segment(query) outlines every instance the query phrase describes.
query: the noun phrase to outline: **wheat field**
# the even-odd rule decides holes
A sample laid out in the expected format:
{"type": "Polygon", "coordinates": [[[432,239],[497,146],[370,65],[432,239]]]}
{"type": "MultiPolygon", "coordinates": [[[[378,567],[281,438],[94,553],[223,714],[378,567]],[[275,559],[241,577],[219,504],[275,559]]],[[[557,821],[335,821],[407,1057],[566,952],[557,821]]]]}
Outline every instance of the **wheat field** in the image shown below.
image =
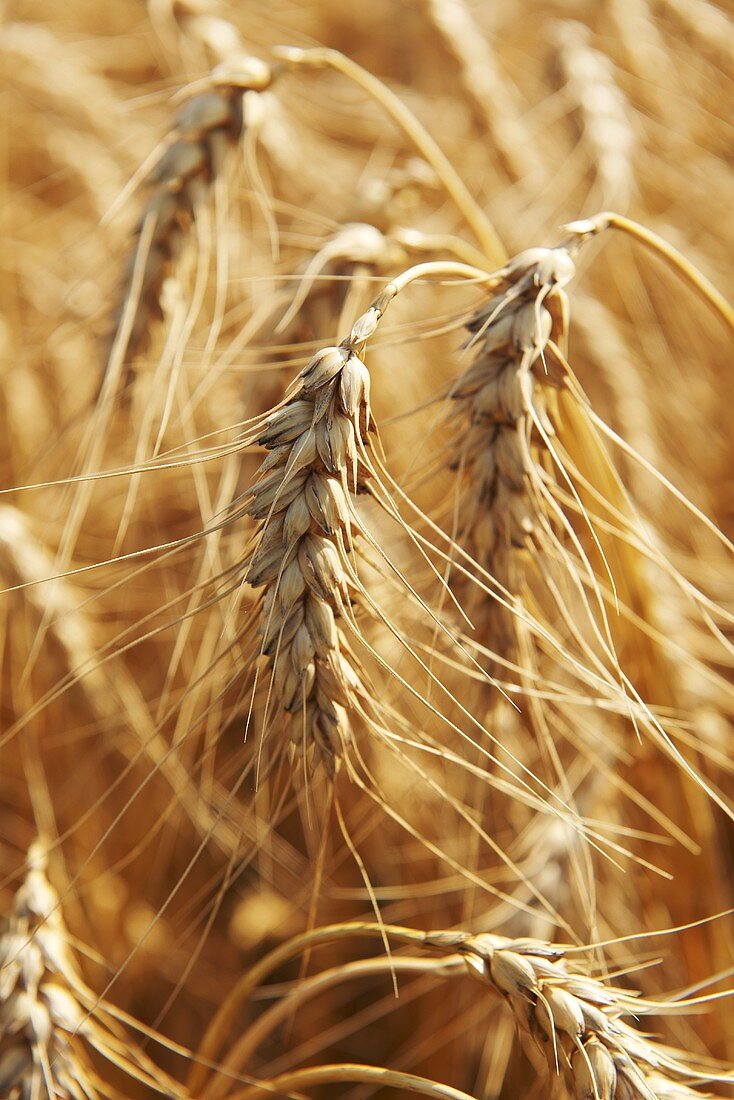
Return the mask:
{"type": "Polygon", "coordinates": [[[6,0],[0,7],[2,158],[0,342],[0,1100],[384,1098],[414,1094],[456,1100],[677,1100],[734,1096],[734,445],[731,427],[734,11],[711,0],[505,0],[379,0],[353,7],[330,0],[115,0],[6,0]]]}

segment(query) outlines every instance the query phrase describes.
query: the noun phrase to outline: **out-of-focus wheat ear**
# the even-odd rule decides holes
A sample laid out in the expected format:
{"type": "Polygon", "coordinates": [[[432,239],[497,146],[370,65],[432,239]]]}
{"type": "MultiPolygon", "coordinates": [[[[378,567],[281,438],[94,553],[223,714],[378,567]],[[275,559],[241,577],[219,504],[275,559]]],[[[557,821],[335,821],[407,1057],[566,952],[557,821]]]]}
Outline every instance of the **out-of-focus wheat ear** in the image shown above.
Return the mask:
{"type": "Polygon", "coordinates": [[[158,1070],[113,1020],[107,1020],[97,998],[86,986],[69,945],[69,938],[62,915],[60,897],[47,878],[47,850],[43,842],[37,840],[29,849],[26,877],[16,894],[0,938],[0,1094],[10,1100],[29,1098],[56,1100],[94,1100],[110,1091],[100,1076],[91,1056],[92,1050],[130,1076],[168,1095],[179,1096],[182,1089],[158,1070]]]}
{"type": "Polygon", "coordinates": [[[147,10],[150,21],[162,43],[168,48],[177,61],[182,57],[187,68],[195,70],[211,63],[212,56],[221,61],[244,51],[243,41],[238,28],[222,14],[217,14],[219,7],[204,0],[147,0],[147,10]]]}
{"type": "Polygon", "coordinates": [[[512,181],[521,180],[534,173],[542,178],[543,165],[532,136],[518,106],[518,93],[502,70],[488,37],[478,25],[466,0],[423,0],[428,16],[438,32],[448,52],[457,60],[462,80],[462,84],[479,123],[486,129],[502,167],[512,181]]]}
{"type": "Polygon", "coordinates": [[[708,0],[660,0],[660,5],[664,11],[683,33],[688,41],[711,54],[730,76],[734,68],[734,22],[721,6],[708,0]]]}
{"type": "MultiPolygon", "coordinates": [[[[653,115],[672,123],[672,107],[670,93],[675,86],[677,77],[675,68],[661,31],[660,23],[653,11],[649,0],[611,0],[607,7],[605,14],[610,23],[621,54],[624,67],[636,78],[634,88],[634,99],[653,115]],[[648,79],[654,70],[655,81],[648,79]]],[[[675,127],[679,130],[685,109],[680,103],[675,109],[675,127]]]]}
{"type": "MultiPolygon", "coordinates": [[[[574,327],[580,339],[584,356],[599,372],[610,391],[614,405],[616,423],[620,425],[626,438],[635,441],[635,447],[648,462],[660,469],[660,443],[655,418],[645,380],[635,362],[632,350],[619,322],[608,306],[590,295],[578,296],[574,317],[574,327]]],[[[629,483],[637,500],[644,500],[649,513],[654,500],[659,506],[663,487],[641,476],[640,468],[630,463],[629,483]]]]}
{"type": "Polygon", "coordinates": [[[638,142],[631,106],[614,79],[614,70],[609,58],[590,45],[590,33],[586,27],[574,21],[559,21],[552,26],[552,40],[563,77],[570,107],[578,113],[583,138],[588,147],[603,204],[627,206],[635,186],[634,158],[638,142]]]}
{"type": "Polygon", "coordinates": [[[120,292],[120,303],[113,319],[114,338],[108,360],[108,375],[121,373],[122,367],[147,347],[153,323],[162,317],[162,302],[164,285],[185,245],[199,208],[206,201],[212,181],[223,169],[230,151],[241,138],[246,124],[245,97],[247,92],[261,92],[270,86],[273,70],[264,62],[254,57],[234,55],[218,65],[207,79],[191,90],[177,110],[162,153],[144,179],[143,186],[148,194],[135,231],[135,239],[120,292]]]}
{"type": "Polygon", "coordinates": [[[14,80],[34,98],[48,106],[48,110],[66,119],[75,130],[95,136],[100,150],[104,150],[124,168],[132,168],[137,148],[144,146],[144,128],[133,118],[125,117],[126,142],[110,141],[110,130],[119,128],[121,109],[111,85],[90,62],[89,57],[72,42],[63,39],[47,26],[36,22],[5,21],[0,29],[0,53],[10,64],[14,80]]]}
{"type": "Polygon", "coordinates": [[[358,183],[350,211],[350,220],[364,221],[374,225],[383,232],[387,232],[395,225],[417,217],[417,208],[423,199],[441,189],[440,181],[434,169],[420,156],[409,156],[402,161],[389,167],[382,166],[366,175],[358,183]]]}
{"type": "Polygon", "coordinates": [[[341,314],[339,328],[346,323],[343,312],[345,300],[353,294],[353,283],[359,280],[360,272],[370,275],[385,274],[405,263],[407,257],[405,249],[396,240],[373,225],[363,222],[349,222],[329,238],[308,263],[299,277],[294,293],[287,289],[288,306],[274,331],[281,334],[297,318],[305,301],[314,290],[319,276],[329,270],[340,276],[349,275],[349,280],[343,280],[347,285],[339,285],[340,280],[336,280],[336,285],[327,285],[326,292],[330,297],[337,299],[336,305],[341,314]]]}

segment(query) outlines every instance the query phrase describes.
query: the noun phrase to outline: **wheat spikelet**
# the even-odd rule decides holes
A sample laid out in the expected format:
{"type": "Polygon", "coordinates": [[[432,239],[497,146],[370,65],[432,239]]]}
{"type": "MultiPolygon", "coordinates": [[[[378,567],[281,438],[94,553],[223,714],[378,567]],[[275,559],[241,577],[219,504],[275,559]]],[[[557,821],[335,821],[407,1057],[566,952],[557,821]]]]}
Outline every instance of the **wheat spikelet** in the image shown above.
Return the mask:
{"type": "Polygon", "coordinates": [[[553,25],[553,40],[566,85],[569,101],[579,113],[584,137],[588,144],[601,194],[601,204],[627,206],[635,185],[634,157],[637,141],[632,121],[630,106],[615,81],[613,66],[607,57],[589,45],[589,32],[582,24],[571,21],[561,21],[553,25]]]}

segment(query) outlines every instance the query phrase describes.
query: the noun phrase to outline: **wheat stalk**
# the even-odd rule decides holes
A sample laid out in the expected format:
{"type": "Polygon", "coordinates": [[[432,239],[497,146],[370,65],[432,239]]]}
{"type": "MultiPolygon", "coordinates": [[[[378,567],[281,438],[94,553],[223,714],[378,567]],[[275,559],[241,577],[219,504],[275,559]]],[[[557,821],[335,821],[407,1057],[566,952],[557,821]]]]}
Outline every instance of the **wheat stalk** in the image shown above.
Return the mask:
{"type": "Polygon", "coordinates": [[[489,263],[501,262],[506,254],[496,231],[488,216],[478,205],[465,184],[440,147],[405,105],[386,85],[346,56],[333,49],[315,49],[307,50],[296,47],[282,47],[274,52],[277,59],[288,65],[316,69],[330,67],[340,72],[364,90],[381,105],[386,112],[399,126],[432,168],[466,223],[471,228],[489,263]]]}
{"type": "Polygon", "coordinates": [[[362,1083],[378,1088],[399,1088],[402,1093],[413,1093],[440,1100],[475,1100],[470,1095],[460,1090],[423,1077],[393,1070],[386,1067],[349,1063],[310,1067],[283,1074],[272,1080],[265,1080],[228,1095],[227,1100],[254,1100],[259,1096],[283,1095],[286,1091],[292,1095],[294,1090],[322,1084],[353,1083],[362,1083]]]}

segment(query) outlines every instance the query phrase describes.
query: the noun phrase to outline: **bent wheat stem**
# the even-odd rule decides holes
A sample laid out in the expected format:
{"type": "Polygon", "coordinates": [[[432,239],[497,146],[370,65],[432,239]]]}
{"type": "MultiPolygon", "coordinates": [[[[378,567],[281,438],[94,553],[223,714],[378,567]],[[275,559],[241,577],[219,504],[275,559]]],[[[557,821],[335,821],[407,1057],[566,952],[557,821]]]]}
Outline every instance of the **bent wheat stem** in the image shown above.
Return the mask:
{"type": "Polygon", "coordinates": [[[627,217],[611,211],[606,211],[591,218],[571,223],[564,228],[581,238],[594,236],[611,227],[625,233],[662,258],[720,317],[726,326],[734,333],[734,307],[704,274],[697,269],[682,253],[666,240],[648,228],[627,217]]]}
{"type": "Polygon", "coordinates": [[[476,1100],[472,1096],[448,1085],[411,1074],[382,1067],[351,1063],[310,1067],[283,1074],[269,1081],[264,1081],[231,1094],[226,1100],[253,1100],[261,1094],[283,1096],[285,1092],[323,1084],[332,1084],[341,1082],[364,1083],[379,1088],[395,1087],[401,1090],[443,1100],[476,1100]]]}
{"type": "MultiPolygon", "coordinates": [[[[238,1039],[222,1061],[222,1069],[227,1073],[236,1072],[245,1067],[262,1042],[291,1015],[296,1008],[333,986],[356,978],[377,975],[386,975],[392,978],[397,974],[464,974],[464,965],[460,954],[456,953],[441,959],[409,956],[392,958],[382,957],[358,960],[328,969],[298,983],[291,993],[262,1014],[238,1039]]],[[[205,1100],[217,1100],[222,1095],[226,1079],[223,1073],[220,1078],[215,1078],[203,1094],[205,1100]]]]}
{"type": "Polygon", "coordinates": [[[437,143],[400,99],[381,81],[339,51],[324,48],[304,49],[293,47],[279,47],[274,55],[288,64],[314,68],[331,67],[340,72],[362,88],[379,103],[404,131],[428,163],[433,167],[451,198],[480,243],[489,261],[498,264],[502,262],[506,254],[501,241],[492,223],[476,202],[461,178],[437,143]]]}

